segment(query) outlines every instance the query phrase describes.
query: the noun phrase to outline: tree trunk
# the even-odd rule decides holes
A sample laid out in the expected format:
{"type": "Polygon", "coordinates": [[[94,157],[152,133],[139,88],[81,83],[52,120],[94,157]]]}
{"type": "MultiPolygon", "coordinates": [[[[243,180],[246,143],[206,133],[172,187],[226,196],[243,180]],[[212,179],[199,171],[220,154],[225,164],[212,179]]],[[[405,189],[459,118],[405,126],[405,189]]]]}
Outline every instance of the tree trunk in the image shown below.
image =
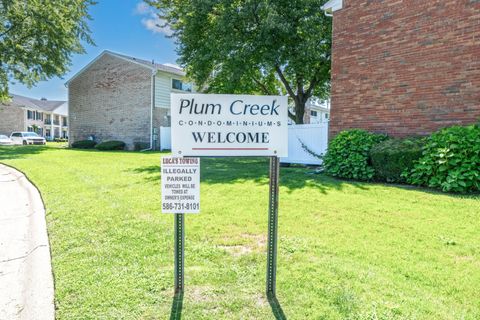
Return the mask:
{"type": "Polygon", "coordinates": [[[304,124],[304,120],[305,108],[306,101],[303,101],[303,99],[296,99],[295,102],[295,123],[298,124],[304,124]]]}

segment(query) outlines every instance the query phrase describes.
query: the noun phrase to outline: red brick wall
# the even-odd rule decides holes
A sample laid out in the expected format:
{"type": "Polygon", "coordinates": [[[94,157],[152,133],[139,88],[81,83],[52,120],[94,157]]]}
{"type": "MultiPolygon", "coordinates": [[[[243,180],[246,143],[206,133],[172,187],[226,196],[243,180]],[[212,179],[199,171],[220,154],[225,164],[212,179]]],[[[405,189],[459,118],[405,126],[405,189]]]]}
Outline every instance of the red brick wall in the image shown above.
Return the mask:
{"type": "Polygon", "coordinates": [[[332,81],[332,103],[330,127],[330,138],[345,128],[363,128],[371,131],[387,133],[394,136],[425,135],[439,128],[459,124],[474,123],[480,116],[480,0],[344,0],[344,8],[334,13],[332,81]]]}

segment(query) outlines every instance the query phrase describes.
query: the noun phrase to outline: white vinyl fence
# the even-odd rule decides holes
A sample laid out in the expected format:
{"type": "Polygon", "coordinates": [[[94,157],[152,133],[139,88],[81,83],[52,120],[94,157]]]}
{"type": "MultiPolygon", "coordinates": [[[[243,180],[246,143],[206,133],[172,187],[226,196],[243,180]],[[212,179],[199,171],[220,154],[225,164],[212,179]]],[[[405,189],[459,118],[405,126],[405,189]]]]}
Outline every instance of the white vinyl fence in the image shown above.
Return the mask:
{"type": "Polygon", "coordinates": [[[160,127],[160,150],[171,150],[171,127],[160,127]]]}
{"type": "Polygon", "coordinates": [[[314,165],[319,165],[323,162],[319,158],[313,155],[312,153],[319,155],[326,152],[328,145],[328,123],[321,123],[319,124],[290,125],[288,129],[288,157],[279,159],[283,163],[303,164],[314,165]]]}
{"type": "MultiPolygon", "coordinates": [[[[328,123],[321,123],[319,124],[293,125],[288,125],[288,150],[289,156],[280,160],[283,163],[317,165],[321,165],[321,160],[313,155],[311,153],[319,154],[323,154],[326,152],[328,144],[328,123]]],[[[160,127],[160,150],[171,150],[171,127],[160,127]]]]}

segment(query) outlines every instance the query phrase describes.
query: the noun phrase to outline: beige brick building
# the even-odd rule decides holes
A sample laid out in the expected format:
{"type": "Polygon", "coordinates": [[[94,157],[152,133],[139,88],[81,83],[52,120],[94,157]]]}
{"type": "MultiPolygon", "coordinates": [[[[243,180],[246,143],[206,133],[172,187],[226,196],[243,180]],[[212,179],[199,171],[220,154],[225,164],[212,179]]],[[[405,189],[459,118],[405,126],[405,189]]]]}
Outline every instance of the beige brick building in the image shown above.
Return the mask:
{"type": "Polygon", "coordinates": [[[126,143],[128,149],[140,148],[148,148],[159,149],[160,127],[170,127],[170,93],[175,92],[187,92],[192,91],[192,85],[185,82],[185,73],[179,68],[172,65],[159,64],[108,51],[104,51],[96,58],[67,82],[69,102],[70,130],[70,143],[92,137],[98,142],[109,140],[120,140],[126,143]]]}
{"type": "Polygon", "coordinates": [[[68,138],[68,109],[66,101],[52,101],[44,99],[36,99],[14,94],[11,97],[11,101],[5,104],[0,104],[0,134],[9,135],[15,131],[26,131],[35,132],[48,140],[52,140],[56,138],[68,138]]]}

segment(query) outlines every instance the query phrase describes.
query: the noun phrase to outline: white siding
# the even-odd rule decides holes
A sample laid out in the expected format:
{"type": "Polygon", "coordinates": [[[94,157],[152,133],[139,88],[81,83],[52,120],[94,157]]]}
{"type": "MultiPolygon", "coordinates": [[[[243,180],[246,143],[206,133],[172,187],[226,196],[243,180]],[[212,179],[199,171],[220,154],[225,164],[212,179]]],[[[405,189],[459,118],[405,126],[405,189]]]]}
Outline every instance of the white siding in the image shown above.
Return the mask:
{"type": "Polygon", "coordinates": [[[155,78],[155,106],[161,108],[170,108],[170,103],[171,83],[171,77],[168,73],[158,72],[155,78]]]}
{"type": "MultiPolygon", "coordinates": [[[[186,80],[181,76],[174,75],[167,73],[159,71],[155,78],[155,106],[159,108],[165,108],[170,109],[170,95],[172,92],[181,93],[185,93],[184,91],[172,89],[172,79],[176,79],[184,81],[186,80]]],[[[195,92],[195,86],[192,90],[192,92],[195,92]]]]}

